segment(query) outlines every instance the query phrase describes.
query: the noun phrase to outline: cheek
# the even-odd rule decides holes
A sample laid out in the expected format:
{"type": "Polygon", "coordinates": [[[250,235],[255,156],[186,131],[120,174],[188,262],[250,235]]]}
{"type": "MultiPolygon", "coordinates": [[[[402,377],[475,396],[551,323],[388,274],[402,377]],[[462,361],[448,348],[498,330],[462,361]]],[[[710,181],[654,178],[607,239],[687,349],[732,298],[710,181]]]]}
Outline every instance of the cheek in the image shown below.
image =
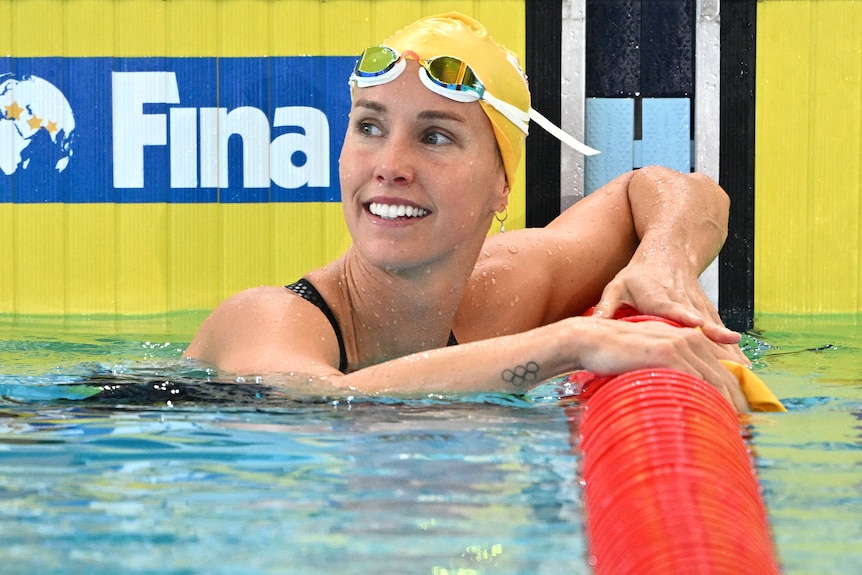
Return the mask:
{"type": "Polygon", "coordinates": [[[339,178],[343,193],[348,193],[365,183],[367,179],[373,177],[373,167],[375,163],[375,158],[368,146],[357,140],[356,135],[348,134],[342,146],[338,160],[339,172],[339,178]]]}
{"type": "Polygon", "coordinates": [[[346,188],[349,184],[352,177],[352,172],[349,165],[345,162],[339,158],[339,178],[342,189],[346,188]]]}
{"type": "Polygon", "coordinates": [[[356,157],[350,151],[346,142],[338,159],[339,171],[339,177],[342,194],[350,192],[354,182],[358,175],[356,161],[350,159],[356,157]]]}
{"type": "Polygon", "coordinates": [[[501,203],[501,196],[497,189],[506,179],[498,177],[492,166],[484,165],[480,162],[473,162],[466,170],[450,171],[447,177],[448,188],[454,192],[450,195],[451,209],[456,213],[464,226],[468,228],[484,228],[489,225],[494,213],[500,209],[501,203]]]}

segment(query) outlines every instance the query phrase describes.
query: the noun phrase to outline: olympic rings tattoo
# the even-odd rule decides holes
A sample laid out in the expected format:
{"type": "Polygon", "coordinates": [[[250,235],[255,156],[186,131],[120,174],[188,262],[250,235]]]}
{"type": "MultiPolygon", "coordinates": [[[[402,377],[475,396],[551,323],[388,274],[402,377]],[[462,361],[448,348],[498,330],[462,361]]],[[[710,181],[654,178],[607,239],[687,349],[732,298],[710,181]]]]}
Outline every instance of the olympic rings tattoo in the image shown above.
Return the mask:
{"type": "Polygon", "coordinates": [[[503,380],[516,387],[523,387],[536,381],[538,377],[539,365],[535,362],[531,361],[524,365],[518,366],[513,369],[507,369],[502,372],[501,376],[503,380]]]}

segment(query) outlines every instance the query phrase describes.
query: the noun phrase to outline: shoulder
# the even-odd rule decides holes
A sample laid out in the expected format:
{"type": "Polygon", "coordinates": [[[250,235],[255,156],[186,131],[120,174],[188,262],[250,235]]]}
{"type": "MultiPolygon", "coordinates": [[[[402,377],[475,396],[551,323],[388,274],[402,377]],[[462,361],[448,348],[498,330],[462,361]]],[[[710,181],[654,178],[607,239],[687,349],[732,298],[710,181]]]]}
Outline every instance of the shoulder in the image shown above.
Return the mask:
{"type": "Polygon", "coordinates": [[[238,305],[252,305],[259,308],[263,308],[293,299],[294,294],[289,290],[283,286],[260,286],[243,290],[229,297],[220,304],[218,308],[224,308],[229,309],[238,305]]]}
{"type": "Polygon", "coordinates": [[[490,236],[486,241],[472,273],[456,317],[454,331],[459,340],[464,342],[517,333],[542,325],[552,281],[548,257],[548,247],[553,238],[545,229],[535,228],[514,231],[490,236]]]}
{"type": "Polygon", "coordinates": [[[281,285],[246,289],[224,300],[205,320],[184,355],[212,365],[221,370],[234,373],[268,373],[302,370],[306,363],[338,366],[338,345],[327,320],[313,305],[281,285]]]}
{"type": "Polygon", "coordinates": [[[259,344],[272,336],[273,326],[287,312],[292,299],[299,299],[283,287],[257,287],[245,290],[229,297],[219,304],[204,321],[184,355],[222,367],[225,362],[225,358],[241,349],[259,344]]]}
{"type": "Polygon", "coordinates": [[[282,286],[263,286],[247,289],[229,297],[217,306],[204,323],[226,324],[238,328],[252,325],[264,319],[272,317],[274,313],[278,313],[298,299],[294,293],[282,286]]]}
{"type": "Polygon", "coordinates": [[[611,182],[601,190],[576,203],[544,228],[531,228],[490,236],[486,241],[474,269],[456,318],[455,333],[460,342],[517,333],[580,314],[599,301],[603,288],[630,259],[637,245],[637,240],[626,194],[632,174],[625,174],[611,182]]]}

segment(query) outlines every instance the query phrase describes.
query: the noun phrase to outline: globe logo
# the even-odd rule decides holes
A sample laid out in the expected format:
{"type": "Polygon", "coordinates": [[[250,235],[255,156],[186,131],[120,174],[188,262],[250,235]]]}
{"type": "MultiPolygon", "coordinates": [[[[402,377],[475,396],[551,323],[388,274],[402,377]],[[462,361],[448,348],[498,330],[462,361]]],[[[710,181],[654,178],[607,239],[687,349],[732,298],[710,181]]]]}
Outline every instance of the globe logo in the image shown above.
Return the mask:
{"type": "Polygon", "coordinates": [[[13,74],[0,74],[0,170],[9,177],[19,169],[28,169],[32,160],[50,167],[53,162],[53,169],[61,173],[67,166],[72,154],[72,135],[75,128],[75,122],[71,107],[62,92],[49,82],[36,76],[26,75],[17,80],[13,74]]]}

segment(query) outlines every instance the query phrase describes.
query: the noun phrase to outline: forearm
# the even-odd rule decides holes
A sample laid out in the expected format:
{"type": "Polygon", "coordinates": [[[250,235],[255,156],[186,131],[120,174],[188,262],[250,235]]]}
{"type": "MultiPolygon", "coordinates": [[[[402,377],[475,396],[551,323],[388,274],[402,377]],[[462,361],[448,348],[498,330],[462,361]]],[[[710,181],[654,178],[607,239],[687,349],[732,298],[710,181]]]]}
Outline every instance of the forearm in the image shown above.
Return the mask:
{"type": "MultiPolygon", "coordinates": [[[[347,375],[332,373],[298,379],[301,369],[293,374],[295,391],[314,394],[331,395],[333,391],[347,395],[383,395],[393,397],[414,397],[436,394],[491,392],[521,393],[556,376],[582,369],[601,375],[610,375],[646,368],[668,368],[691,374],[723,388],[736,381],[717,359],[733,359],[733,355],[695,329],[681,329],[658,322],[632,323],[584,317],[570,318],[517,335],[499,337],[415,354],[361,369],[347,375]]],[[[277,383],[277,379],[266,377],[267,382],[277,383]]]]}
{"type": "Polygon", "coordinates": [[[459,393],[490,392],[521,393],[540,383],[563,373],[571,372],[579,367],[575,357],[561,346],[561,341],[572,341],[574,330],[565,323],[536,329],[520,335],[505,336],[414,354],[368,367],[332,380],[337,387],[362,394],[397,396],[414,396],[432,393],[459,393]]]}
{"type": "Polygon", "coordinates": [[[662,167],[647,167],[636,171],[629,182],[628,195],[635,232],[640,240],[635,257],[668,261],[678,267],[688,264],[695,275],[700,274],[717,255],[726,237],[729,206],[729,200],[726,194],[714,181],[700,174],[684,174],[662,167]]]}

